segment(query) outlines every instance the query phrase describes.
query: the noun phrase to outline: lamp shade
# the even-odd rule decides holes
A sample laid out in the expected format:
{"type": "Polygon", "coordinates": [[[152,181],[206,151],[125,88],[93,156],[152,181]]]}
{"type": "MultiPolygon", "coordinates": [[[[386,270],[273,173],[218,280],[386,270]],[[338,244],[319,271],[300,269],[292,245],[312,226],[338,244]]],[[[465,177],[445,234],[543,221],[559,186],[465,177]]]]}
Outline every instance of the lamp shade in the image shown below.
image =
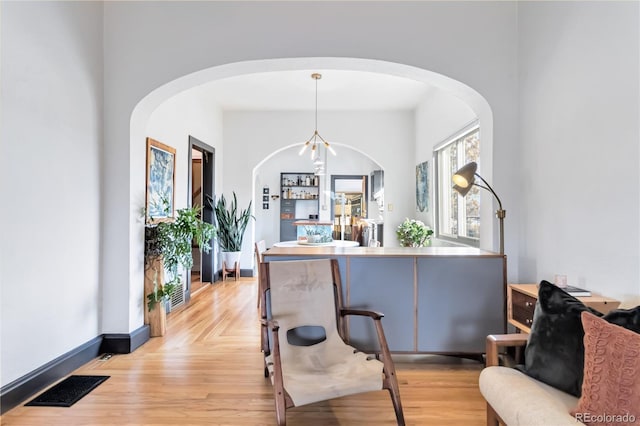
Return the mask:
{"type": "Polygon", "coordinates": [[[454,185],[453,188],[456,192],[458,192],[460,196],[464,197],[469,192],[472,187],[472,185],[470,185],[466,187],[462,187],[458,185],[454,185]]]}
{"type": "Polygon", "coordinates": [[[468,191],[473,184],[475,180],[475,175],[477,168],[477,162],[470,162],[462,167],[453,175],[452,179],[455,185],[454,188],[464,196],[468,191]],[[463,195],[460,189],[466,189],[466,190],[463,195]]]}

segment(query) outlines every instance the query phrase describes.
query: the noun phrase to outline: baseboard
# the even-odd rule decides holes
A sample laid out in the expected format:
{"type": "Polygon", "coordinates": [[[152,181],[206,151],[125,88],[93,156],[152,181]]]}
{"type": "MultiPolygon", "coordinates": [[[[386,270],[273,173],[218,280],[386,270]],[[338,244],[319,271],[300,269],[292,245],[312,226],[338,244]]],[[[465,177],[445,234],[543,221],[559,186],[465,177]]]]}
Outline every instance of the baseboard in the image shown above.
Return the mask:
{"type": "MultiPolygon", "coordinates": [[[[254,277],[255,275],[253,269],[241,269],[240,272],[240,277],[254,277]]],[[[221,281],[222,279],[222,272],[223,271],[219,270],[215,273],[215,281],[221,281]]]]}
{"type": "Polygon", "coordinates": [[[127,334],[104,334],[101,347],[100,348],[100,353],[126,354],[134,351],[143,344],[148,341],[150,337],[149,326],[144,324],[142,327],[127,334]]]}
{"type": "Polygon", "coordinates": [[[102,341],[102,336],[98,336],[90,341],[68,352],[20,378],[4,386],[0,390],[0,415],[4,413],[59,379],[67,375],[74,370],[94,359],[99,355],[99,351],[102,341]]]}
{"type": "Polygon", "coordinates": [[[67,375],[78,368],[94,359],[101,353],[112,353],[123,354],[132,352],[149,340],[149,326],[145,325],[127,334],[105,334],[97,337],[51,361],[22,377],[0,388],[0,415],[5,413],[38,392],[67,375]]]}

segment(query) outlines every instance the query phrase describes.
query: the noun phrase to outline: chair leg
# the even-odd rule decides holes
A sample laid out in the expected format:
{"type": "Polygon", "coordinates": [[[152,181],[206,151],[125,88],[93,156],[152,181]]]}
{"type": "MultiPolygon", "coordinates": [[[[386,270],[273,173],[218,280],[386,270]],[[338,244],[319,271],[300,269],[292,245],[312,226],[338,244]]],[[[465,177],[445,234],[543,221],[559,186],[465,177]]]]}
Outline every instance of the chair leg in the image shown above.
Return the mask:
{"type": "Polygon", "coordinates": [[[260,278],[258,278],[258,282],[257,287],[258,287],[257,292],[257,307],[258,311],[260,309],[261,301],[261,291],[260,278]]]}
{"type": "Polygon", "coordinates": [[[286,426],[286,409],[284,393],[278,389],[274,389],[275,402],[276,408],[276,414],[277,422],[278,426],[286,426]]]}
{"type": "Polygon", "coordinates": [[[488,402],[486,405],[486,418],[487,426],[499,426],[499,422],[497,414],[490,405],[488,402]]]}
{"type": "Polygon", "coordinates": [[[390,394],[391,399],[393,404],[397,422],[397,426],[405,426],[405,422],[401,403],[399,394],[396,389],[393,389],[393,385],[392,387],[388,389],[390,394]]]}

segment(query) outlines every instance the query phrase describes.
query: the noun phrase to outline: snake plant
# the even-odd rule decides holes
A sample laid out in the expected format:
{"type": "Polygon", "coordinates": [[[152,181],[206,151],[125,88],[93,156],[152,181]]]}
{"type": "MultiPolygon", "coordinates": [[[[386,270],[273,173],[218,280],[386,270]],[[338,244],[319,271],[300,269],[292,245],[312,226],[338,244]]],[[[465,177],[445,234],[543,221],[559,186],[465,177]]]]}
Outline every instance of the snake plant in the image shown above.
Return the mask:
{"type": "Polygon", "coordinates": [[[210,206],[214,209],[218,226],[218,242],[223,252],[240,252],[245,231],[250,219],[255,218],[250,212],[252,202],[250,201],[248,207],[243,210],[238,210],[237,195],[233,191],[233,198],[228,206],[224,196],[222,194],[215,205],[212,197],[207,194],[207,200],[210,206]]]}

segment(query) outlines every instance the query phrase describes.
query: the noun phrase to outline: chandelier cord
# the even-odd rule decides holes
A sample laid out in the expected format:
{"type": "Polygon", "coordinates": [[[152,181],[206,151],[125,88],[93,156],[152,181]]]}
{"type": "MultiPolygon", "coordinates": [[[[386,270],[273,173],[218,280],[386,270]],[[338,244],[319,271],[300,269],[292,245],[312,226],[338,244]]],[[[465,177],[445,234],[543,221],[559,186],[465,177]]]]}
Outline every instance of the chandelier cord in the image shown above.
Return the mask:
{"type": "Polygon", "coordinates": [[[315,78],[315,132],[317,135],[318,121],[318,78],[315,78]]]}

